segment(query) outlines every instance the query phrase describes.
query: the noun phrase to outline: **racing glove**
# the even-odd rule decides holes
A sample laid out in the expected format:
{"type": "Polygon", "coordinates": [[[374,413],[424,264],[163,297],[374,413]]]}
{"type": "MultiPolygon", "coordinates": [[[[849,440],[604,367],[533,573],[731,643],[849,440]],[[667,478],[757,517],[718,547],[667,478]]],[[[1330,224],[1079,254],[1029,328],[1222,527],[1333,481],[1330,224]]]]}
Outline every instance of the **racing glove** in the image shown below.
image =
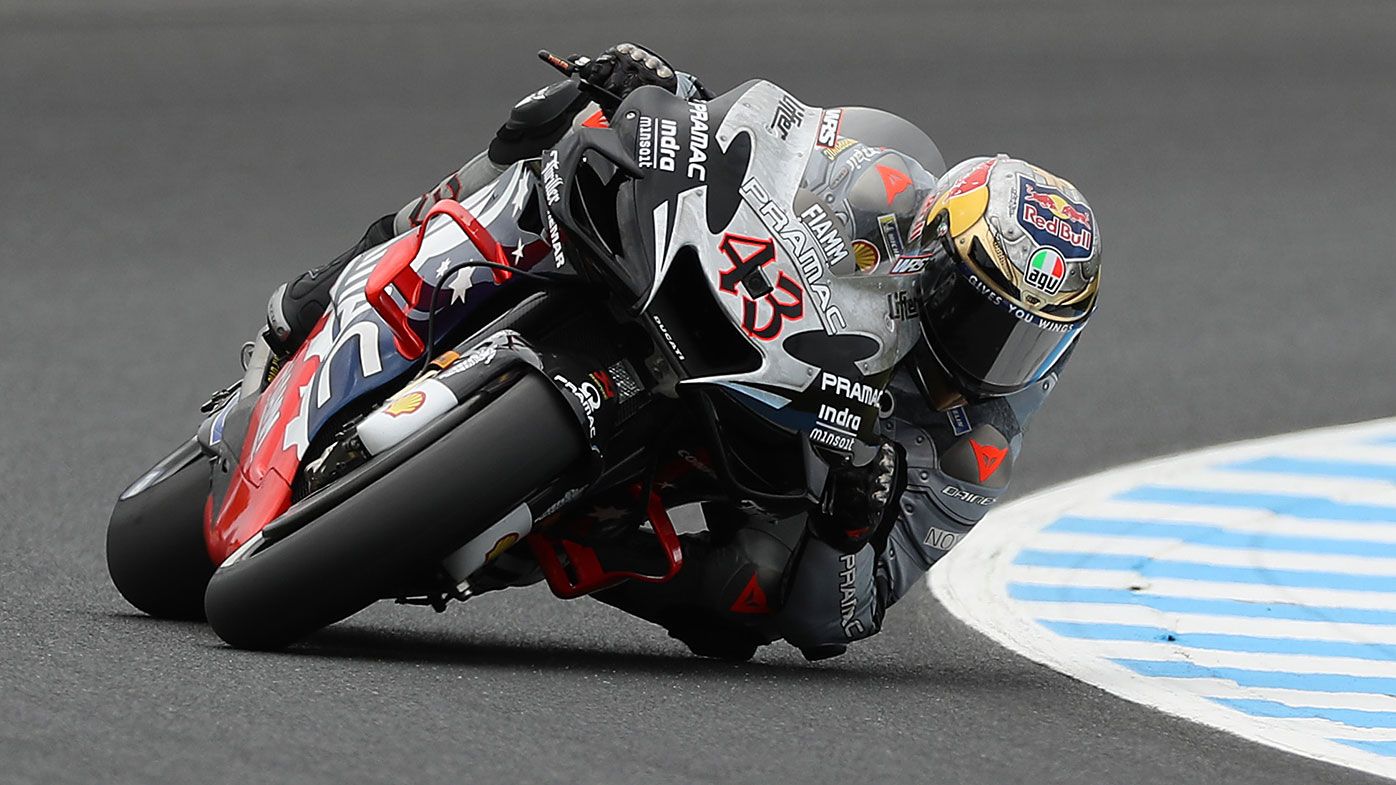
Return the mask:
{"type": "Polygon", "coordinates": [[[906,461],[903,447],[885,438],[875,458],[867,466],[857,467],[847,463],[831,467],[822,502],[808,517],[808,527],[815,537],[844,553],[855,553],[868,543],[885,542],[887,532],[896,517],[898,500],[906,486],[906,461]]]}
{"type": "Polygon", "coordinates": [[[606,92],[593,97],[609,119],[622,100],[637,88],[648,85],[656,85],[672,93],[678,93],[678,79],[674,70],[663,59],[643,48],[630,43],[620,43],[608,49],[582,66],[579,73],[584,81],[602,88],[606,92]]]}
{"type": "MultiPolygon", "coordinates": [[[[629,43],[622,43],[610,48],[578,69],[576,78],[559,81],[526,97],[515,105],[507,121],[498,130],[488,149],[489,160],[500,169],[522,159],[534,157],[558,142],[568,129],[573,119],[588,103],[595,101],[608,119],[624,98],[640,86],[657,85],[677,94],[680,86],[679,77],[671,67],[660,58],[644,49],[629,43]],[[602,90],[584,89],[581,81],[600,86],[602,90]]],[[[689,77],[690,88],[701,97],[712,97],[697,80],[689,77]]]]}

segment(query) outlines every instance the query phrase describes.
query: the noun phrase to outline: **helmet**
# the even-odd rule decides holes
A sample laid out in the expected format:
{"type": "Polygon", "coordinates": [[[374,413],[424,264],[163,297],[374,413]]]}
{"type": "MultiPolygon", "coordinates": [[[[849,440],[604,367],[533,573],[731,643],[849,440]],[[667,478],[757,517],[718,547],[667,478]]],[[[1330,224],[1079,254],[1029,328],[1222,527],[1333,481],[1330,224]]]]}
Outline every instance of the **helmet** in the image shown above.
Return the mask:
{"type": "Polygon", "coordinates": [[[909,233],[910,243],[896,266],[905,272],[919,270],[919,311],[924,337],[911,357],[922,380],[938,370],[964,395],[977,398],[1012,394],[1043,378],[1067,352],[1095,309],[1101,243],[1093,212],[1078,190],[1069,182],[1021,160],[1001,156],[968,160],[950,169],[922,205],[909,233]]]}

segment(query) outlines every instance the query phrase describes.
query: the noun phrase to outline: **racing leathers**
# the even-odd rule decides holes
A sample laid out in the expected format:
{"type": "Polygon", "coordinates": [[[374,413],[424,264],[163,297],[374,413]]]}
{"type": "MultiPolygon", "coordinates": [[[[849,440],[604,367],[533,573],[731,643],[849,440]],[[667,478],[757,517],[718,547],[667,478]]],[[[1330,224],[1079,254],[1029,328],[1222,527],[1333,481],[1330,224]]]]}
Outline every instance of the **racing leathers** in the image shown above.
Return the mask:
{"type": "MultiPolygon", "coordinates": [[[[810,513],[774,514],[751,502],[714,497],[713,471],[698,445],[681,443],[662,467],[657,489],[668,506],[701,500],[708,531],[682,536],[684,567],[667,583],[628,582],[594,595],[597,599],[662,626],[700,655],[748,659],[758,646],[783,638],[812,660],[841,654],[848,644],[879,632],[884,614],[997,503],[1008,483],[1026,424],[1055,384],[1064,357],[1042,380],[1015,394],[933,409],[925,383],[904,365],[894,373],[881,407],[878,431],[896,457],[898,482],[887,487],[882,500],[891,510],[874,529],[853,539],[832,537],[811,524],[810,513]]],[[[903,239],[936,183],[919,157],[841,132],[855,109],[824,111],[830,129],[810,158],[796,211],[813,211],[836,222],[850,252],[834,272],[853,275],[885,265],[902,265],[903,239]]],[[[510,163],[537,156],[575,125],[601,123],[606,115],[568,80],[537,91],[518,104],[490,147],[409,204],[372,224],[362,241],[330,265],[274,294],[268,318],[278,338],[293,346],[329,293],[322,280],[333,279],[346,260],[417,226],[433,204],[491,188],[510,163]]],[[[571,503],[553,527],[558,531],[599,529],[616,534],[597,547],[632,552],[642,562],[652,536],[628,524],[641,514],[624,488],[601,489],[571,503]]],[[[519,585],[539,578],[526,548],[516,548],[485,567],[471,584],[480,589],[519,585]]],[[[899,329],[918,329],[914,301],[888,302],[899,329]]],[[[702,101],[707,95],[696,79],[678,72],[673,90],[682,98],[702,101]]],[[[861,533],[861,521],[848,527],[861,533]]]]}

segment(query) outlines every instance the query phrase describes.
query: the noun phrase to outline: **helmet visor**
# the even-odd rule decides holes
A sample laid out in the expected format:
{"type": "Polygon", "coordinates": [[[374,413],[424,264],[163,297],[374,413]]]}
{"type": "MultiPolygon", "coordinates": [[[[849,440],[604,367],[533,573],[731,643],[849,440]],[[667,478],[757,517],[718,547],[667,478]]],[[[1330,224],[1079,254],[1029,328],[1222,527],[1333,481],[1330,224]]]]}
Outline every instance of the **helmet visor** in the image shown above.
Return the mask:
{"type": "Polygon", "coordinates": [[[921,321],[931,348],[946,370],[975,394],[1000,395],[1013,393],[1042,378],[1072,344],[1085,320],[1065,322],[1048,319],[1030,312],[1000,294],[977,271],[950,255],[940,243],[931,243],[923,283],[921,321]]]}

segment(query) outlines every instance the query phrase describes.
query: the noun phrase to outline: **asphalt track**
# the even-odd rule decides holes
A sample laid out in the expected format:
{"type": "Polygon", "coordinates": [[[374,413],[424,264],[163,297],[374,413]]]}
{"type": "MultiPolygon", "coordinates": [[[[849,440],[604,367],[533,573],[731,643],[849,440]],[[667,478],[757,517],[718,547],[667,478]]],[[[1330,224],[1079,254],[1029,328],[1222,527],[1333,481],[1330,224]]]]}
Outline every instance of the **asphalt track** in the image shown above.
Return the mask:
{"type": "Polygon", "coordinates": [[[445,614],[377,607],[283,655],[230,651],[202,626],[156,622],[133,614],[107,582],[101,544],[111,502],[125,483],[194,427],[198,401],[235,375],[236,351],[274,284],[352,243],[367,221],[395,207],[479,147],[513,101],[549,77],[532,50],[593,51],[622,38],[647,42],[720,88],[759,74],[815,104],[859,102],[895,110],[924,125],[950,158],[1007,150],[1070,176],[1091,199],[1105,230],[1104,307],[1016,467],[1017,493],[1130,460],[1217,442],[1396,412],[1392,245],[1396,8],[1380,2],[1001,2],[578,4],[483,2],[329,3],[39,0],[0,4],[0,636],[0,782],[672,782],[1255,783],[1371,782],[1374,778],[1287,755],[1127,703],[1008,653],[957,623],[921,591],[889,613],[886,632],[842,658],[813,666],[775,646],[744,667],[696,660],[658,631],[591,602],[558,603],[539,589],[488,596],[445,614]]]}

